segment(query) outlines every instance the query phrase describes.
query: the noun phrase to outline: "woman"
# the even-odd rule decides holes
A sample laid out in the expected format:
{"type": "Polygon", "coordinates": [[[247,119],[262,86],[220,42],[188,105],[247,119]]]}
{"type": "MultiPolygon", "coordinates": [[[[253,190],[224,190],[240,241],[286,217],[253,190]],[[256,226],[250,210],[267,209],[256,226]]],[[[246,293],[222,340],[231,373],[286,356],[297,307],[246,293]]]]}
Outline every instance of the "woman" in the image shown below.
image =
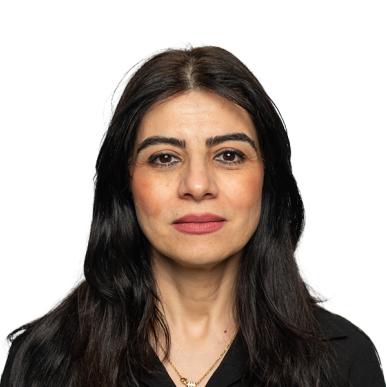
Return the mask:
{"type": "Polygon", "coordinates": [[[317,304],[323,301],[310,294],[298,271],[294,253],[304,225],[303,204],[291,170],[290,146],[284,125],[275,106],[253,74],[234,56],[222,48],[211,46],[177,50],[170,49],[153,56],[138,69],[128,83],[117,105],[97,160],[94,207],[89,242],[84,265],[85,279],[59,305],[42,317],[11,332],[8,338],[13,341],[2,377],[1,386],[190,386],[265,386],[270,387],[361,386],[384,387],[384,379],[375,347],[367,335],[343,317],[331,313],[317,304]]]}

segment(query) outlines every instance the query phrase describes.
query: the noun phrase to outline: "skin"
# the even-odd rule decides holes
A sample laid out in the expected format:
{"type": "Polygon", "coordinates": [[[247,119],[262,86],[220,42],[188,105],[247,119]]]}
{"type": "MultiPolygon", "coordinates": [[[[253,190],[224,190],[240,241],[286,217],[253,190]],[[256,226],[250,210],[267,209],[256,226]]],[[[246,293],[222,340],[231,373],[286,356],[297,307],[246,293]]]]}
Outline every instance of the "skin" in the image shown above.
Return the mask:
{"type": "MultiPolygon", "coordinates": [[[[234,286],[241,255],[245,246],[257,227],[260,216],[264,167],[254,126],[248,113],[241,107],[214,93],[200,90],[191,90],[152,105],[145,114],[138,129],[135,143],[134,158],[130,168],[131,189],[138,223],[152,246],[152,268],[162,303],[160,307],[165,315],[171,335],[171,359],[179,371],[188,378],[197,381],[215,361],[238,329],[233,313],[234,301],[234,286]],[[227,220],[221,229],[211,233],[197,235],[182,233],[171,226],[174,220],[186,214],[206,212],[220,215],[227,220]],[[186,140],[186,150],[170,144],[159,144],[150,146],[137,153],[138,145],[146,138],[155,135],[175,137],[186,140]],[[205,144],[206,138],[236,132],[246,133],[258,146],[255,150],[249,143],[235,140],[220,143],[208,149],[205,144]],[[153,161],[156,165],[150,163],[148,159],[162,151],[170,156],[159,157],[153,161]],[[244,160],[234,153],[227,154],[225,150],[243,152],[244,160]]],[[[181,384],[174,370],[165,362],[169,375],[177,385],[181,384]]],[[[199,385],[205,385],[219,363],[199,385]]],[[[163,352],[157,347],[155,350],[162,359],[163,352]]]]}

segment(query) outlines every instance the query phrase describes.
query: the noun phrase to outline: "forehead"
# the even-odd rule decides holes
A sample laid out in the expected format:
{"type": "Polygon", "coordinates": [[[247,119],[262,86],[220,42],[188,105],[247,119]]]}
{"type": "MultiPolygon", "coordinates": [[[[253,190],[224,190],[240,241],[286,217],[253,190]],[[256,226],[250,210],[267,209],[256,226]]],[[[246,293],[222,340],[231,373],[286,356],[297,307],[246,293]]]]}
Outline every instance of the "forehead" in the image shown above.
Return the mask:
{"type": "Polygon", "coordinates": [[[200,138],[223,133],[238,132],[244,132],[256,140],[256,134],[254,126],[250,116],[247,111],[240,106],[219,95],[212,92],[199,90],[192,90],[170,97],[151,106],[142,119],[137,132],[137,142],[151,135],[178,135],[179,137],[188,139],[193,137],[200,138]]]}

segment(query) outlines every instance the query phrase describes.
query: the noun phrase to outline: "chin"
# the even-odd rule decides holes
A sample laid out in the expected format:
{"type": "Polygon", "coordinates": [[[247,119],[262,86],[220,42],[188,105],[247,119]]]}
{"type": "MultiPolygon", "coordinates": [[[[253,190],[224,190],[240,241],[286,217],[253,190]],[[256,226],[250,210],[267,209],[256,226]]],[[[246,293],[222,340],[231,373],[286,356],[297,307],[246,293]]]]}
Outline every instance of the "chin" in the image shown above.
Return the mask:
{"type": "Polygon", "coordinates": [[[201,254],[196,257],[189,256],[181,257],[172,257],[170,258],[174,263],[186,268],[207,269],[214,267],[227,259],[226,257],[218,258],[220,257],[205,257],[201,254]]]}

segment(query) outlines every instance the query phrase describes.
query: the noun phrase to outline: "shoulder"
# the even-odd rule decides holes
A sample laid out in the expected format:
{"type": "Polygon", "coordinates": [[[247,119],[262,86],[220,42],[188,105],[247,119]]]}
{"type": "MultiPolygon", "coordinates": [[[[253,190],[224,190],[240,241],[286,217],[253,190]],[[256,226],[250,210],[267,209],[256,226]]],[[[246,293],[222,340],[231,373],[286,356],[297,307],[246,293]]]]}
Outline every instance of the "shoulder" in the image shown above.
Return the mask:
{"type": "Polygon", "coordinates": [[[339,372],[345,381],[349,381],[349,386],[357,387],[385,387],[385,382],[380,358],[376,348],[373,342],[367,334],[359,327],[344,317],[340,315],[333,313],[317,305],[315,311],[315,315],[320,325],[322,331],[328,343],[336,358],[336,363],[339,372]]]}
{"type": "Polygon", "coordinates": [[[23,342],[25,341],[27,333],[28,332],[24,331],[11,339],[11,343],[6,361],[2,374],[1,373],[0,387],[12,385],[10,384],[11,376],[11,372],[14,365],[17,360],[17,356],[19,352],[19,349],[23,342]]]}
{"type": "Polygon", "coordinates": [[[1,376],[0,387],[14,387],[40,386],[44,382],[46,386],[63,385],[64,376],[69,380],[68,373],[71,361],[69,351],[65,351],[64,345],[71,345],[71,337],[66,336],[65,331],[57,328],[50,330],[46,320],[42,318],[26,324],[10,333],[7,338],[11,343],[5,365],[1,376]]]}

